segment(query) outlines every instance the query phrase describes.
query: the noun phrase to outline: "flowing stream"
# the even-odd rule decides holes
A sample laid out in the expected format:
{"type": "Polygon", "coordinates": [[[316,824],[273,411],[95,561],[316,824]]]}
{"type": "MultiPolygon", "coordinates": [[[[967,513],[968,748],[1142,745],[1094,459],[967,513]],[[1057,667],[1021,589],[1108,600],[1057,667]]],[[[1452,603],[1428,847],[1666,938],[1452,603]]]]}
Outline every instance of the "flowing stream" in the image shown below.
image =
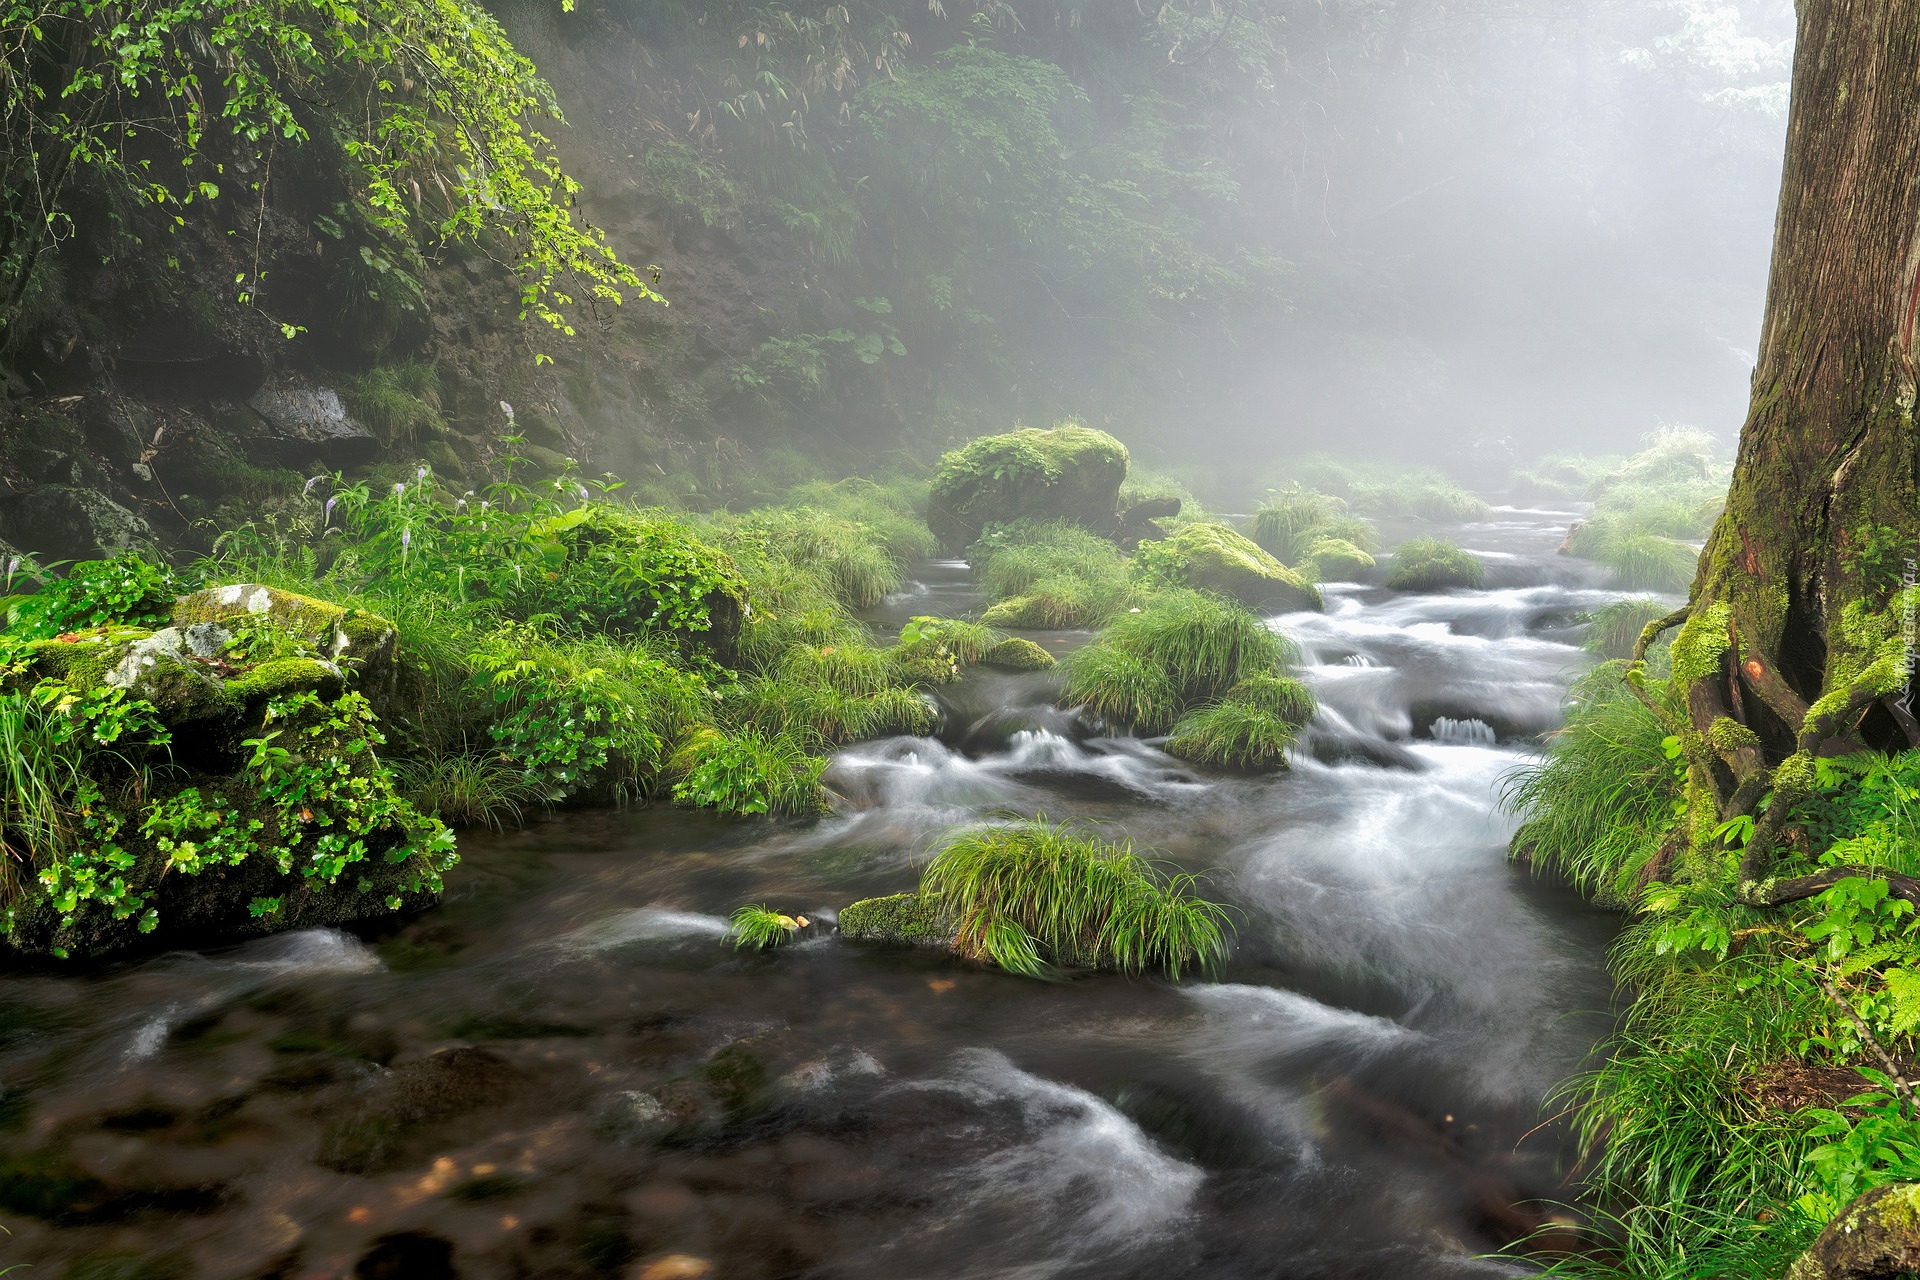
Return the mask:
{"type": "MultiPolygon", "coordinates": [[[[0,1257],[42,1278],[673,1277],[1434,1277],[1526,1274],[1527,1265],[1483,1256],[1542,1220],[1515,1200],[1567,1198],[1568,1139],[1542,1102],[1609,1026],[1602,958],[1615,921],[1508,864],[1496,792],[1583,665],[1570,615],[1613,598],[1553,553],[1569,514],[1503,510],[1451,533],[1489,564],[1487,589],[1419,596],[1334,584],[1324,613],[1283,616],[1323,705],[1291,772],[1257,780],[1199,773],[1136,739],[1097,737],[1053,705],[1047,677],[980,673],[947,690],[940,736],[865,743],[838,756],[828,778],[845,802],[816,824],[742,823],[666,809],[566,813],[499,837],[470,834],[442,907],[378,936],[316,930],[79,973],[13,970],[0,981],[0,1257]],[[823,921],[855,898],[907,889],[940,831],[980,816],[1038,813],[1096,823],[1194,872],[1238,912],[1237,950],[1217,985],[1089,976],[1048,984],[975,968],[934,953],[851,944],[824,928],[773,955],[739,955],[720,942],[731,908],[761,901],[823,921]]],[[[934,563],[874,621],[977,608],[963,564],[934,563]]],[[[1087,636],[1035,634],[1058,653],[1087,636]]]]}

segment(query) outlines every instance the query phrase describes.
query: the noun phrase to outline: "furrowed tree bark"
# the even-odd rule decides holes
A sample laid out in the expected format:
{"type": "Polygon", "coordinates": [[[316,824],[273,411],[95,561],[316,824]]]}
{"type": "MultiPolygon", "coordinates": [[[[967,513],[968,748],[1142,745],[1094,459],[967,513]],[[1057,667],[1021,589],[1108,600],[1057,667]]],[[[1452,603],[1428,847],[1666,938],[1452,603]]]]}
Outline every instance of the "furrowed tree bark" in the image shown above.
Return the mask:
{"type": "Polygon", "coordinates": [[[1726,508],[1707,543],[1685,612],[1648,627],[1628,677],[1641,692],[1645,646],[1663,629],[1681,625],[1673,645],[1675,686],[1685,710],[1664,711],[1688,762],[1693,845],[1712,849],[1727,819],[1752,816],[1738,874],[1750,887],[1766,875],[1778,825],[1814,784],[1813,758],[1870,746],[1906,747],[1916,728],[1905,702],[1913,671],[1900,643],[1902,617],[1917,597],[1899,581],[1920,536],[1920,445],[1914,424],[1916,333],[1920,328],[1920,0],[1800,0],[1789,127],[1762,341],[1726,508]]]}

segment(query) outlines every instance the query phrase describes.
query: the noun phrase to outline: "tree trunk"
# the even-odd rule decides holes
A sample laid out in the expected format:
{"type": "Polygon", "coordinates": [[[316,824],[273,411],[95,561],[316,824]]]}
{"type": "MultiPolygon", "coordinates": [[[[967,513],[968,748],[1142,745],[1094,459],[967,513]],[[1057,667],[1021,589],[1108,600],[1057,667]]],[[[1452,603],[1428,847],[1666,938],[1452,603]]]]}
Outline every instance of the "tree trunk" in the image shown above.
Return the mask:
{"type": "MultiPolygon", "coordinates": [[[[1913,674],[1901,634],[1919,594],[1907,586],[1920,528],[1920,444],[1914,424],[1916,327],[1920,327],[1920,0],[1800,0],[1788,136],[1762,342],[1727,505],[1708,542],[1673,649],[1676,697],[1684,695],[1684,711],[1661,709],[1689,761],[1693,847],[1720,850],[1726,819],[1754,816],[1750,835],[1736,824],[1727,841],[1746,840],[1740,878],[1751,885],[1766,876],[1774,829],[1813,782],[1812,757],[1873,746],[1914,745],[1916,727],[1903,702],[1913,674]]],[[[1640,689],[1646,646],[1676,617],[1648,627],[1628,677],[1640,689]]]]}

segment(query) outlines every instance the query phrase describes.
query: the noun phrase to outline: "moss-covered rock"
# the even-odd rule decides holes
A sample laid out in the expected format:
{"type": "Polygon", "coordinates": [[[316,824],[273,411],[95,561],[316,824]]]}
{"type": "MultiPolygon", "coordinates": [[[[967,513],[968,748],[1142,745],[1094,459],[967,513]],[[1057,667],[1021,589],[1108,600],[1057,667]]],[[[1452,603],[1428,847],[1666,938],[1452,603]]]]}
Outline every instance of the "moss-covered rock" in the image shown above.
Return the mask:
{"type": "Polygon", "coordinates": [[[118,663],[130,644],[152,633],[143,628],[101,628],[80,635],[32,642],[27,646],[27,685],[38,679],[58,680],[79,692],[102,686],[106,674],[118,663]]]}
{"type": "Polygon", "coordinates": [[[328,700],[337,697],[345,687],[345,674],[339,666],[319,659],[296,657],[284,657],[263,662],[231,680],[226,687],[230,695],[250,704],[260,703],[304,692],[313,692],[328,700]]]}
{"type": "Polygon", "coordinates": [[[1057,664],[1055,658],[1038,644],[1022,637],[1012,637],[995,644],[981,660],[987,665],[1020,671],[1027,671],[1051,669],[1057,664]]]}
{"type": "Polygon", "coordinates": [[[1322,609],[1323,603],[1318,590],[1246,537],[1221,524],[1198,523],[1182,527],[1163,540],[1143,544],[1138,554],[1146,564],[1186,586],[1231,597],[1253,608],[1285,612],[1322,609]]]}
{"type": "Polygon", "coordinates": [[[305,595],[258,584],[234,584],[203,589],[181,598],[174,606],[172,620],[176,628],[189,629],[198,624],[228,624],[269,619],[353,678],[357,686],[379,705],[397,673],[396,654],[398,635],[394,623],[376,614],[353,610],[305,595]]]}
{"type": "Polygon", "coordinates": [[[1331,581],[1353,581],[1376,566],[1376,558],[1347,540],[1338,538],[1318,538],[1309,543],[1304,559],[1298,568],[1304,576],[1318,582],[1331,581]]]}
{"type": "Polygon", "coordinates": [[[201,663],[187,646],[186,632],[180,627],[167,627],[122,646],[117,659],[101,678],[101,684],[120,689],[154,704],[162,723],[172,726],[227,717],[236,710],[236,702],[220,678],[201,663]]]}
{"type": "Polygon", "coordinates": [[[1066,520],[1106,534],[1116,526],[1119,488],[1126,477],[1129,458],[1125,445],[1103,432],[1075,425],[1063,425],[1050,430],[1030,428],[978,439],[942,458],[929,499],[928,524],[943,546],[954,553],[976,540],[989,525],[1022,520],[1066,520]]]}
{"type": "Polygon", "coordinates": [[[852,939],[910,945],[949,946],[953,939],[952,926],[943,918],[935,899],[918,893],[906,893],[858,901],[845,908],[838,917],[838,929],[842,935],[852,939]]]}

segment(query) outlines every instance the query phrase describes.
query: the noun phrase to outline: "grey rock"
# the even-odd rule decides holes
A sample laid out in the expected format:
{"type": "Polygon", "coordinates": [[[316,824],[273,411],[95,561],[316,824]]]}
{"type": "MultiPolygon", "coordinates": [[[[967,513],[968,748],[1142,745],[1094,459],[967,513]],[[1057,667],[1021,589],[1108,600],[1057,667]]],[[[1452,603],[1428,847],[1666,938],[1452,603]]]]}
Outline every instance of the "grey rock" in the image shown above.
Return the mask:
{"type": "Polygon", "coordinates": [[[210,659],[222,653],[232,638],[231,632],[215,623],[203,622],[184,628],[184,636],[187,649],[195,658],[210,659]]]}
{"type": "Polygon", "coordinates": [[[88,397],[80,412],[80,422],[88,444],[104,457],[124,465],[130,465],[140,460],[157,427],[152,410],[136,402],[102,396],[88,397]]]}
{"type": "Polygon", "coordinates": [[[217,715],[228,707],[221,681],[189,659],[186,634],[179,628],[170,626],[132,643],[118,662],[103,676],[103,683],[111,687],[123,688],[157,706],[165,723],[175,724],[217,715]]]}
{"type": "Polygon", "coordinates": [[[0,514],[6,536],[20,546],[47,559],[89,559],[158,545],[158,538],[145,519],[95,490],[67,485],[49,484],[13,498],[0,514]]]}
{"type": "Polygon", "coordinates": [[[263,429],[241,443],[255,460],[266,465],[299,467],[316,460],[330,467],[353,467],[372,461],[379,453],[379,442],[367,427],[351,416],[336,390],[328,387],[287,382],[265,385],[245,403],[257,414],[263,429]]]}

